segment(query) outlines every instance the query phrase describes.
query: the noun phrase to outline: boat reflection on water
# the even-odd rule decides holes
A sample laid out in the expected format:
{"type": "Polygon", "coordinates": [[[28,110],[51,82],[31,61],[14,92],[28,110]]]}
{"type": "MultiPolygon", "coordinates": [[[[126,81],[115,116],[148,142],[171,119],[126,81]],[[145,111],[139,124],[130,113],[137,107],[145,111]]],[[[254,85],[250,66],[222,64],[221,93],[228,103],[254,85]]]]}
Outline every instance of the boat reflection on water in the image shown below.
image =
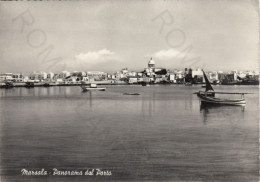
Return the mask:
{"type": "Polygon", "coordinates": [[[244,118],[245,105],[210,105],[201,103],[200,106],[200,112],[202,116],[203,122],[206,125],[210,120],[216,118],[217,116],[220,121],[223,117],[226,121],[226,119],[230,118],[230,122],[234,121],[236,119],[240,119],[244,118]]]}
{"type": "Polygon", "coordinates": [[[83,105],[86,105],[84,104],[89,103],[89,108],[92,108],[93,104],[93,97],[92,99],[93,95],[92,97],[92,91],[82,91],[82,95],[85,94],[83,95],[87,95],[87,99],[85,100],[84,101],[83,105]]]}

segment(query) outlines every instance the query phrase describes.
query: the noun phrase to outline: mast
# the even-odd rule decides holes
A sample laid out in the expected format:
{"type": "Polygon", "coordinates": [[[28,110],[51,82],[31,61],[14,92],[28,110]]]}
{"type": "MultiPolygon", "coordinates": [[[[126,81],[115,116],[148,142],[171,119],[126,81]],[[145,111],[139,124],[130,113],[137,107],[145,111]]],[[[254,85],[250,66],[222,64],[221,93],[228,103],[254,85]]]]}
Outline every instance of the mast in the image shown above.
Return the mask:
{"type": "Polygon", "coordinates": [[[210,91],[208,90],[214,91],[214,90],[211,85],[204,71],[205,70],[201,70],[203,71],[203,73],[205,80],[206,84],[206,88],[205,91],[210,91]]]}

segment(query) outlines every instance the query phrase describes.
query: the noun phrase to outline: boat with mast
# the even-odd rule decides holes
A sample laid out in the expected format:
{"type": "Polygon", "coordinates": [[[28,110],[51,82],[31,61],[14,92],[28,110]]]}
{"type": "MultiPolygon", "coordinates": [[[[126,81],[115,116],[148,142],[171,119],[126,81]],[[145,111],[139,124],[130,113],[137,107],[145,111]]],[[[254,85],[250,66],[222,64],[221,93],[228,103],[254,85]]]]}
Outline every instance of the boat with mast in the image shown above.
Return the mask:
{"type": "Polygon", "coordinates": [[[245,93],[227,92],[218,92],[214,91],[214,90],[211,85],[204,71],[202,69],[206,85],[205,87],[205,91],[200,91],[196,92],[197,96],[200,98],[201,104],[206,105],[245,105],[246,103],[244,96],[246,94],[251,94],[249,93],[245,93]],[[215,97],[215,94],[240,94],[241,96],[241,98],[239,99],[223,99],[215,97]]]}

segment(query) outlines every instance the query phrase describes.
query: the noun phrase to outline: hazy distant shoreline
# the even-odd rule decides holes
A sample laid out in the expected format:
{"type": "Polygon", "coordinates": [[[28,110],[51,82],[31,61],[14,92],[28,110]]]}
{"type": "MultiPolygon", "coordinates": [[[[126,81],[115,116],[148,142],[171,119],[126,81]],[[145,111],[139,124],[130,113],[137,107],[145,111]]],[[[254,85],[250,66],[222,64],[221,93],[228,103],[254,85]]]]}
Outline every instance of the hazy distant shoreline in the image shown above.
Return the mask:
{"type": "MultiPolygon", "coordinates": [[[[48,87],[65,86],[80,86],[85,85],[87,86],[91,84],[92,83],[84,83],[86,84],[78,83],[64,83],[60,84],[54,83],[34,83],[33,87],[48,87]]],[[[115,83],[107,83],[101,82],[103,83],[97,83],[97,82],[94,84],[101,85],[114,86],[123,85],[127,85],[132,86],[130,85],[139,86],[143,86],[139,83],[130,84],[125,82],[115,83]]],[[[148,85],[185,85],[185,83],[148,83],[148,85]]],[[[13,87],[27,87],[26,83],[15,83],[14,82],[13,87]]],[[[228,84],[231,85],[246,85],[250,86],[254,85],[258,86],[258,84],[228,84]]],[[[204,85],[204,83],[198,83],[194,84],[188,86],[197,85],[204,85]]],[[[0,88],[5,88],[5,85],[1,85],[0,88]]],[[[220,84],[223,85],[225,84],[220,84]]]]}

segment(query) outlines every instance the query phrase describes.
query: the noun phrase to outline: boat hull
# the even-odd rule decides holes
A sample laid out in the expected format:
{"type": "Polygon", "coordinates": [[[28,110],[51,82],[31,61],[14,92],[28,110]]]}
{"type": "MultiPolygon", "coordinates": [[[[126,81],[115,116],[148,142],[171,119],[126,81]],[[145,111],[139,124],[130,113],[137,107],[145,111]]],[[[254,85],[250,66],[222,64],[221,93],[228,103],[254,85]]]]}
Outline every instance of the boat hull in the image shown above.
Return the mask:
{"type": "Polygon", "coordinates": [[[83,91],[104,91],[107,89],[105,88],[99,88],[95,87],[97,88],[85,87],[83,86],[81,87],[83,91]]]}
{"type": "Polygon", "coordinates": [[[204,92],[201,91],[197,92],[197,95],[198,97],[203,96],[214,97],[215,95],[215,93],[213,92],[204,92]]]}
{"type": "Polygon", "coordinates": [[[122,95],[140,95],[140,93],[125,93],[122,95]]]}
{"type": "Polygon", "coordinates": [[[221,99],[213,97],[203,96],[204,95],[199,95],[200,101],[201,99],[201,104],[206,105],[245,105],[246,103],[245,99],[242,98],[242,99],[231,100],[227,99],[221,99]]]}

